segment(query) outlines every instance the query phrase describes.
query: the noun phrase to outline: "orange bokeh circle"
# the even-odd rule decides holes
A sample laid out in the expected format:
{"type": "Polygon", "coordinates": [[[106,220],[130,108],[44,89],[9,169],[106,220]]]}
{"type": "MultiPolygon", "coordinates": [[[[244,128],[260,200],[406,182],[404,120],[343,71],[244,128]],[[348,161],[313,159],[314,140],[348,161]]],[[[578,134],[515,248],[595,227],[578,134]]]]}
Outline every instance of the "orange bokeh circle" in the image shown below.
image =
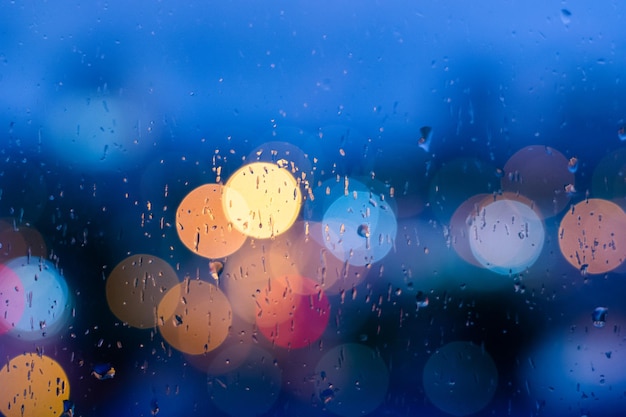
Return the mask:
{"type": "Polygon", "coordinates": [[[206,184],[196,188],[186,195],[179,205],[176,215],[176,229],[181,242],[191,251],[206,258],[221,258],[236,252],[243,244],[247,236],[235,228],[224,213],[222,201],[223,195],[223,187],[218,184],[206,184]]]}

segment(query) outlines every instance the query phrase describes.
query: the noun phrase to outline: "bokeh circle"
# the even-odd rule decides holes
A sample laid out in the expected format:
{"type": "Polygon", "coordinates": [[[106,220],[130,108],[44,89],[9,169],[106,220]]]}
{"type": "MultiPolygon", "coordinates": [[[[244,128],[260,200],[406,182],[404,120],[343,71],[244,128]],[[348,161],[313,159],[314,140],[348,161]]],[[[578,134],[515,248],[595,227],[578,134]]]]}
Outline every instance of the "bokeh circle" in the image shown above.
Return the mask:
{"type": "Polygon", "coordinates": [[[316,390],[318,398],[327,410],[344,417],[353,417],[365,415],[373,412],[384,402],[389,382],[389,372],[383,360],[375,351],[368,347],[360,344],[349,343],[336,346],[325,353],[316,366],[316,390]]]}
{"type": "Polygon", "coordinates": [[[7,360],[5,367],[0,368],[0,412],[6,417],[45,416],[60,415],[63,409],[63,401],[70,398],[70,385],[69,380],[64,370],[59,363],[47,356],[33,353],[25,353],[7,360]]]}
{"type": "Polygon", "coordinates": [[[485,267],[497,273],[504,275],[518,273],[533,265],[538,258],[543,248],[545,237],[545,228],[538,212],[534,210],[530,203],[520,197],[506,193],[500,198],[487,197],[472,214],[469,230],[469,243],[474,258],[485,267]]]}
{"type": "Polygon", "coordinates": [[[235,417],[247,417],[258,416],[270,410],[279,397],[282,379],[282,372],[276,360],[271,353],[257,346],[233,345],[222,351],[217,355],[208,370],[208,386],[210,398],[219,409],[228,414],[235,417]]]}
{"type": "Polygon", "coordinates": [[[235,228],[225,214],[222,203],[223,195],[223,187],[218,184],[206,184],[196,188],[187,194],[181,202],[176,212],[176,229],[182,243],[195,254],[208,258],[221,258],[231,254],[241,247],[246,240],[247,236],[235,228]]]}
{"type": "Polygon", "coordinates": [[[4,265],[13,271],[18,277],[23,287],[22,297],[25,301],[24,311],[19,320],[14,325],[8,334],[23,340],[40,340],[57,334],[67,325],[71,315],[71,298],[65,278],[53,263],[44,259],[25,256],[11,260],[4,265]]]}
{"type": "Polygon", "coordinates": [[[155,256],[144,254],[136,254],[128,257],[118,264],[109,275],[106,282],[106,296],[109,307],[117,318],[133,327],[143,329],[157,327],[157,318],[156,309],[167,291],[179,283],[177,275],[173,268],[165,261],[155,256]]]}
{"type": "Polygon", "coordinates": [[[523,195],[533,201],[535,207],[541,214],[543,218],[550,218],[561,212],[567,206],[573,194],[565,190],[565,186],[570,185],[575,186],[575,174],[569,170],[569,160],[559,151],[550,147],[541,145],[535,145],[522,148],[509,158],[504,167],[504,174],[501,180],[502,190],[523,195]]]}
{"type": "Polygon", "coordinates": [[[310,345],[320,338],[326,328],[330,315],[330,304],[326,295],[318,284],[309,278],[297,275],[282,275],[271,280],[266,287],[262,289],[257,305],[256,323],[261,333],[275,345],[288,348],[301,348],[310,345]]]}
{"type": "Polygon", "coordinates": [[[191,280],[187,279],[173,287],[167,292],[159,304],[157,310],[159,331],[165,340],[173,347],[182,352],[196,355],[210,352],[222,344],[226,338],[232,321],[232,311],[228,299],[215,285],[199,280],[191,280]]]}
{"type": "Polygon", "coordinates": [[[563,217],[560,224],[558,241],[561,252],[568,262],[583,273],[600,274],[613,270],[622,264],[626,255],[626,213],[615,203],[601,199],[588,199],[573,206],[563,217]]]}
{"type": "Polygon", "coordinates": [[[424,388],[427,396],[431,403],[441,410],[449,414],[457,416],[465,416],[478,412],[488,405],[496,390],[498,382],[498,373],[494,361],[488,353],[479,347],[469,342],[456,341],[445,345],[432,354],[424,366],[423,377],[424,388]]]}
{"type": "Polygon", "coordinates": [[[295,221],[299,213],[302,202],[302,195],[297,181],[288,170],[272,163],[262,162],[254,162],[244,166],[231,175],[225,186],[222,201],[226,216],[236,229],[250,237],[265,239],[273,237],[285,232],[295,221]]]}

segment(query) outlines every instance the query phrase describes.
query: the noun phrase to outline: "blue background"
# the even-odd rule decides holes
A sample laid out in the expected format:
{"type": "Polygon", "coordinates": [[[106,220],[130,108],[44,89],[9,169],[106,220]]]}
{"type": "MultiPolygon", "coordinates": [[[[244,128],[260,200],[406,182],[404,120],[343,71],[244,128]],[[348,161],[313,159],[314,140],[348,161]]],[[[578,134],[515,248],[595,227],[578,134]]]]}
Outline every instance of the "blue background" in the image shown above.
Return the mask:
{"type": "MultiPolygon", "coordinates": [[[[490,167],[502,168],[510,156],[527,145],[544,145],[580,159],[573,204],[592,191],[593,171],[605,156],[624,147],[617,134],[626,116],[626,4],[619,1],[321,1],[268,1],[0,2],[0,214],[37,227],[62,268],[76,302],[76,317],[61,336],[32,344],[0,336],[0,357],[33,350],[38,343],[64,367],[70,379],[77,416],[150,415],[151,402],[157,398],[161,415],[221,415],[207,395],[207,375],[190,366],[181,354],[163,349],[159,336],[122,327],[108,309],[103,292],[106,274],[129,253],[153,253],[176,265],[194,258],[178,241],[174,227],[162,231],[157,220],[140,225],[148,200],[156,218],[174,224],[175,207],[191,188],[216,180],[212,165],[218,149],[223,179],[240,167],[250,152],[267,141],[289,141],[317,161],[319,181],[339,176],[374,177],[397,190],[399,230],[419,230],[421,249],[408,255],[399,251],[374,265],[385,269],[384,276],[360,292],[329,333],[341,333],[342,341],[361,342],[379,352],[391,373],[385,402],[371,415],[406,416],[447,416],[429,402],[422,385],[422,368],[435,348],[456,340],[467,340],[485,348],[494,359],[499,375],[495,397],[478,415],[546,416],[561,415],[623,416],[626,377],[603,383],[601,376],[569,383],[571,363],[593,363],[592,354],[576,356],[569,365],[558,365],[564,354],[560,346],[581,344],[595,306],[609,306],[609,321],[603,330],[614,338],[598,337],[597,351],[611,351],[609,366],[626,370],[621,329],[626,313],[622,295],[626,289],[621,271],[586,277],[565,262],[555,241],[561,215],[546,220],[547,241],[539,260],[526,274],[522,292],[517,277],[502,276],[464,263],[446,245],[443,228],[449,218],[436,211],[428,197],[434,172],[457,157],[475,158],[490,167]],[[66,109],[92,101],[107,111],[108,103],[127,103],[119,113],[133,132],[144,132],[137,143],[104,135],[93,147],[78,144],[62,136],[77,129],[62,118],[66,109]],[[376,316],[364,300],[367,292],[387,297],[388,288],[404,290],[376,316]],[[118,372],[113,380],[99,381],[89,376],[89,363],[112,362],[118,372]],[[432,143],[427,153],[417,145],[422,125],[433,127],[432,143]],[[430,306],[415,311],[415,290],[429,292],[430,306]],[[411,311],[401,324],[397,318],[411,311]]],[[[316,397],[304,403],[283,392],[267,415],[331,415],[316,397]]],[[[478,186],[461,175],[452,183],[460,189],[492,192],[500,186],[496,173],[478,186]]]]}

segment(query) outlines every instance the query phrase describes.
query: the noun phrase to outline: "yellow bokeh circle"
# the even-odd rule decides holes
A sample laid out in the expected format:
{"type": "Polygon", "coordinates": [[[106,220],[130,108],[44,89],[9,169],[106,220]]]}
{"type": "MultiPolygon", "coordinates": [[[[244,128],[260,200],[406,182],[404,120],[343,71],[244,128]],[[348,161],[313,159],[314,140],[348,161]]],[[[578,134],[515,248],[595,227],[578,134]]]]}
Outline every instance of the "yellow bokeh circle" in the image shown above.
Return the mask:
{"type": "Polygon", "coordinates": [[[62,414],[63,406],[63,400],[69,399],[70,393],[70,387],[67,375],[61,366],[55,361],[49,357],[32,353],[25,353],[10,360],[0,370],[0,412],[6,417],[39,416],[50,416],[62,414]]]}
{"type": "Polygon", "coordinates": [[[225,186],[222,201],[225,213],[236,229],[248,236],[261,239],[274,237],[288,230],[295,221],[299,213],[302,202],[302,196],[297,181],[288,170],[272,163],[256,162],[243,166],[231,176],[225,186]]]}

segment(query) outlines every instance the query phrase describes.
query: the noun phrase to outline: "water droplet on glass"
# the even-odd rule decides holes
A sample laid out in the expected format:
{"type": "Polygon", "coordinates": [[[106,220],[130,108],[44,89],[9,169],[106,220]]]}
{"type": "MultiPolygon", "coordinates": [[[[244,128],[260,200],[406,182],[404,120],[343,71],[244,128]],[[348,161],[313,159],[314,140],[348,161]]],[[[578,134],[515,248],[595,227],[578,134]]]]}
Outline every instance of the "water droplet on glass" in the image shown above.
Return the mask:
{"type": "Polygon", "coordinates": [[[598,328],[601,328],[605,326],[608,313],[608,308],[604,307],[596,307],[592,314],[593,325],[598,328]]]}
{"type": "Polygon", "coordinates": [[[91,374],[97,379],[100,380],[112,379],[115,375],[115,370],[110,364],[106,363],[100,363],[93,366],[91,374]]]}
{"type": "Polygon", "coordinates": [[[75,406],[73,402],[69,400],[63,400],[63,412],[60,417],[70,417],[74,416],[75,410],[75,406]]]}
{"type": "Polygon", "coordinates": [[[425,295],[422,291],[418,291],[416,295],[416,304],[418,309],[421,308],[427,307],[429,303],[429,300],[426,294],[425,295]]]}
{"type": "Polygon", "coordinates": [[[334,398],[334,391],[330,388],[328,388],[320,392],[320,398],[323,404],[327,404],[333,400],[334,398]]]}
{"type": "Polygon", "coordinates": [[[572,15],[570,11],[566,9],[561,9],[561,20],[563,24],[567,25],[571,23],[571,15],[572,15]]]}
{"type": "Polygon", "coordinates": [[[223,263],[219,261],[213,261],[209,263],[209,267],[211,276],[217,281],[219,281],[219,277],[224,267],[223,263]]]}
{"type": "Polygon", "coordinates": [[[626,141],[626,126],[621,126],[618,130],[618,138],[622,141],[626,141]]]}
{"type": "Polygon", "coordinates": [[[358,235],[365,238],[369,238],[370,236],[370,229],[368,224],[362,224],[358,226],[357,231],[358,235]]]}
{"type": "Polygon", "coordinates": [[[569,159],[568,164],[568,168],[569,172],[574,173],[577,171],[579,164],[578,159],[577,157],[573,157],[569,159]]]}
{"type": "Polygon", "coordinates": [[[429,152],[430,142],[431,144],[432,132],[432,128],[428,126],[425,126],[420,128],[420,137],[418,140],[418,146],[424,150],[424,151],[429,152]]]}
{"type": "Polygon", "coordinates": [[[150,403],[151,412],[152,413],[150,414],[154,416],[158,414],[160,410],[156,399],[152,399],[150,403]]]}

